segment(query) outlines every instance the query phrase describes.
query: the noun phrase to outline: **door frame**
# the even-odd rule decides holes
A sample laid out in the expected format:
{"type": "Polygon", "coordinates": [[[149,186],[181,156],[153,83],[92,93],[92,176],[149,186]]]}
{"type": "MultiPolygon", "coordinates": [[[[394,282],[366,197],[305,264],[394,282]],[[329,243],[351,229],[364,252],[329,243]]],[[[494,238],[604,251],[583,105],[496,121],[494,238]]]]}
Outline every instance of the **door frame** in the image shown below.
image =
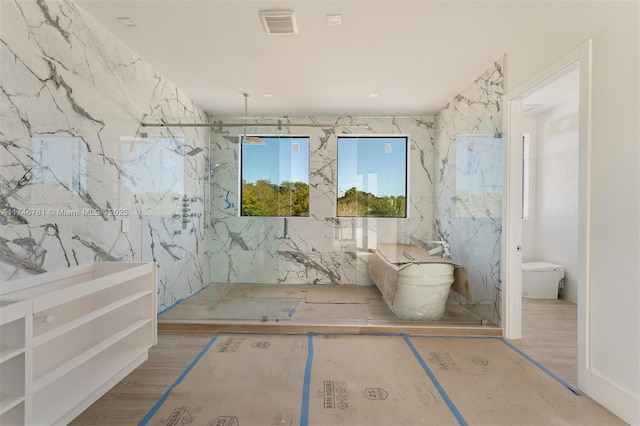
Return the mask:
{"type": "Polygon", "coordinates": [[[577,355],[578,387],[588,392],[589,348],[589,296],[590,188],[591,105],[592,55],[592,40],[587,40],[569,53],[533,75],[524,82],[504,95],[505,171],[501,263],[503,267],[501,273],[502,285],[502,325],[504,337],[508,339],[520,339],[522,335],[522,278],[521,274],[522,250],[522,103],[524,98],[569,72],[579,68],[579,143],[578,153],[579,161],[578,208],[578,266],[577,276],[578,294],[577,355]]]}

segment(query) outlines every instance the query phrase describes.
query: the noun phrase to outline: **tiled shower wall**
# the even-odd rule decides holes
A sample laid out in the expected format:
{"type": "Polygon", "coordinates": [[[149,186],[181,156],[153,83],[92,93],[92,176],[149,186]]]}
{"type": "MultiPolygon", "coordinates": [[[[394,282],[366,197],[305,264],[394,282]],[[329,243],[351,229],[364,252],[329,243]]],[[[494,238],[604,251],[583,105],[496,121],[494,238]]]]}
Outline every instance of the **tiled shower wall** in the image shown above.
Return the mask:
{"type": "Polygon", "coordinates": [[[376,118],[300,116],[280,119],[285,123],[306,124],[336,124],[338,127],[283,127],[282,129],[251,126],[251,122],[276,123],[278,118],[251,118],[246,129],[247,134],[289,134],[310,136],[310,217],[288,219],[288,238],[284,238],[284,218],[238,217],[239,201],[239,137],[245,129],[232,127],[212,131],[211,214],[211,262],[212,282],[231,282],[329,284],[371,284],[362,257],[363,249],[358,249],[356,236],[361,232],[370,235],[367,248],[375,249],[376,242],[396,242],[422,244],[434,235],[434,187],[435,123],[433,117],[376,118]],[[336,217],[337,135],[345,133],[368,135],[410,135],[409,219],[380,218],[358,219],[336,217]],[[356,124],[362,127],[350,127],[356,124]]]}
{"type": "MultiPolygon", "coordinates": [[[[338,124],[338,127],[296,127],[294,133],[311,136],[310,217],[289,219],[289,238],[284,238],[282,218],[238,218],[238,138],[243,128],[207,131],[190,128],[141,128],[141,122],[177,121],[206,122],[206,115],[181,92],[71,2],[2,2],[0,96],[2,110],[0,142],[0,281],[4,281],[95,261],[158,261],[160,309],[198,290],[208,282],[267,282],[341,284],[370,284],[355,235],[364,232],[371,236],[367,249],[379,242],[421,243],[442,235],[451,243],[453,259],[469,268],[474,302],[486,303],[496,314],[499,306],[499,247],[502,218],[490,215],[461,218],[455,215],[456,140],[462,135],[492,135],[501,131],[502,68],[499,61],[435,117],[302,117],[279,118],[285,122],[338,124]],[[411,135],[409,219],[336,219],[336,134],[411,135]],[[211,139],[211,187],[207,182],[209,135],[211,139]],[[182,197],[189,199],[187,223],[183,225],[182,197]],[[187,154],[197,147],[204,150],[192,156],[187,154]]],[[[264,128],[247,126],[247,133],[265,133],[264,128]]],[[[289,133],[286,127],[266,132],[272,134],[289,133]]],[[[496,147],[495,158],[503,151],[496,147]]]]}
{"type": "Polygon", "coordinates": [[[158,261],[159,308],[201,288],[208,279],[208,263],[203,212],[206,193],[207,131],[190,128],[141,128],[141,122],[175,121],[206,122],[206,115],[171,83],[71,2],[3,2],[1,6],[0,39],[0,170],[0,282],[97,261],[158,261]],[[182,229],[182,201],[176,198],[189,196],[190,210],[197,215],[187,219],[186,229],[182,229]],[[185,154],[198,146],[205,151],[193,156],[185,154]]]}
{"type": "MultiPolygon", "coordinates": [[[[306,283],[335,284],[370,284],[365,265],[361,260],[362,249],[357,249],[352,230],[372,234],[368,248],[375,248],[376,242],[395,242],[423,245],[425,240],[444,238],[451,244],[452,259],[468,269],[473,304],[477,304],[477,313],[498,324],[500,320],[500,261],[502,173],[504,151],[501,139],[503,81],[502,60],[495,63],[470,86],[457,96],[434,117],[387,118],[323,117],[296,117],[281,119],[285,122],[345,124],[345,127],[295,128],[295,134],[311,136],[310,217],[289,219],[289,238],[283,238],[284,222],[283,218],[260,218],[238,217],[239,136],[245,131],[249,134],[269,134],[290,133],[288,129],[268,131],[261,127],[233,128],[212,132],[212,167],[211,222],[212,228],[211,269],[213,282],[306,283]],[[365,134],[407,134],[411,136],[410,166],[410,206],[408,219],[336,219],[336,135],[342,133],[365,134]],[[479,204],[491,207],[462,215],[457,210],[456,174],[461,173],[471,180],[481,182],[485,172],[493,174],[493,185],[484,187],[474,198],[479,204]],[[456,164],[458,144],[469,150],[469,137],[477,137],[476,146],[482,149],[482,155],[464,164],[456,164]],[[348,127],[347,124],[363,124],[367,127],[348,127]]],[[[268,118],[254,118],[250,121],[270,122],[268,118]]]]}
{"type": "Polygon", "coordinates": [[[468,269],[473,304],[480,304],[485,312],[479,312],[485,317],[499,324],[501,287],[500,274],[500,246],[502,226],[501,207],[502,192],[501,179],[495,179],[496,174],[503,177],[504,149],[500,139],[502,130],[503,61],[498,60],[436,115],[437,135],[436,139],[437,169],[435,181],[435,206],[436,234],[450,242],[452,259],[468,269]],[[478,184],[473,195],[476,205],[484,207],[467,210],[463,213],[460,207],[460,194],[457,182],[457,176],[471,177],[478,184]],[[475,155],[459,156],[456,149],[483,149],[475,155]],[[490,175],[494,175],[490,185],[483,180],[490,175]],[[465,164],[456,164],[456,158],[465,158],[465,164]]]}

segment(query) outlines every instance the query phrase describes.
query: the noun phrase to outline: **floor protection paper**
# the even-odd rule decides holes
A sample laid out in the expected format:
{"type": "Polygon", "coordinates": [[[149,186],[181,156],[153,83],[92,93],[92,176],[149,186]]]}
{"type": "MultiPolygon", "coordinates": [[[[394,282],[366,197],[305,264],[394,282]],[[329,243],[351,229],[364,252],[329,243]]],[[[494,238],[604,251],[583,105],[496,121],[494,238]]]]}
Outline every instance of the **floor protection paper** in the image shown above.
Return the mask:
{"type": "Polygon", "coordinates": [[[157,425],[213,425],[230,426],[263,425],[300,425],[300,410],[303,391],[304,375],[308,354],[307,349],[308,337],[304,335],[222,335],[218,336],[213,344],[195,363],[183,379],[169,392],[157,411],[153,412],[140,424],[157,425]]]}
{"type": "Polygon", "coordinates": [[[580,424],[614,425],[623,423],[602,407],[547,372],[537,363],[499,338],[431,337],[390,334],[365,335],[308,333],[296,335],[280,334],[219,334],[203,351],[149,412],[140,424],[164,426],[186,425],[242,426],[265,425],[271,426],[390,425],[580,424]]]}
{"type": "Polygon", "coordinates": [[[560,382],[546,373],[537,365],[527,359],[499,338],[463,338],[411,337],[410,341],[458,410],[467,424],[494,424],[497,418],[504,424],[550,425],[554,424],[607,425],[621,424],[615,416],[583,395],[577,395],[564,383],[560,382]]]}
{"type": "Polygon", "coordinates": [[[401,336],[333,335],[317,335],[313,341],[313,365],[310,382],[309,413],[309,425],[441,425],[458,424],[441,396],[424,372],[401,336]]]}

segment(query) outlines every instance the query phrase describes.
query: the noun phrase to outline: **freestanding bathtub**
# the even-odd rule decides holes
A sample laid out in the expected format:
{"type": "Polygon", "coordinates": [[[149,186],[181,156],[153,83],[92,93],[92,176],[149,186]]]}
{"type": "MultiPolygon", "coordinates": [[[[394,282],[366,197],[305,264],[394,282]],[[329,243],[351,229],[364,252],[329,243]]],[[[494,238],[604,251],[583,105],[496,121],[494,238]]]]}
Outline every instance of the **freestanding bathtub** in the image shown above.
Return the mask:
{"type": "Polygon", "coordinates": [[[379,244],[374,255],[369,257],[367,269],[369,274],[381,292],[388,307],[399,319],[418,320],[438,320],[442,318],[450,290],[456,291],[464,296],[471,303],[471,299],[466,271],[463,267],[443,258],[429,255],[427,251],[419,247],[399,244],[379,244]]]}

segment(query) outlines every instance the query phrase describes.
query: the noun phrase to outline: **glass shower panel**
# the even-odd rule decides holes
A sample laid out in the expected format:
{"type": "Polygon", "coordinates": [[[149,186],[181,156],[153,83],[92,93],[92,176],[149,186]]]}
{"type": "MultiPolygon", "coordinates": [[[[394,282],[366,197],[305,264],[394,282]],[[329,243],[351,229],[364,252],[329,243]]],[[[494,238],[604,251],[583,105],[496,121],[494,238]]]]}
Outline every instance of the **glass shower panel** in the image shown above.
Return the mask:
{"type": "Polygon", "coordinates": [[[258,218],[246,218],[236,217],[217,224],[217,228],[223,228],[227,232],[222,232],[214,226],[214,238],[212,245],[210,268],[211,281],[207,289],[207,319],[227,321],[271,321],[279,318],[283,308],[280,300],[278,281],[281,274],[281,267],[276,242],[273,237],[276,228],[283,219],[270,217],[258,218]]]}
{"type": "Polygon", "coordinates": [[[376,250],[379,244],[386,244],[407,243],[411,239],[409,219],[403,218],[356,218],[355,220],[357,232],[356,237],[356,281],[359,298],[365,303],[357,306],[356,319],[359,324],[374,325],[396,325],[402,323],[389,308],[378,287],[369,274],[368,265],[376,255],[376,250]]]}
{"type": "Polygon", "coordinates": [[[248,135],[224,136],[214,131],[211,139],[220,149],[212,150],[212,164],[216,164],[211,183],[212,235],[210,308],[207,315],[213,320],[279,322],[292,321],[300,303],[305,297],[302,287],[295,285],[303,281],[304,263],[301,259],[298,234],[291,236],[292,221],[308,220],[309,190],[309,137],[256,134],[248,135]]]}
{"type": "Polygon", "coordinates": [[[454,217],[451,218],[452,231],[449,240],[452,259],[464,265],[468,272],[472,298],[472,302],[465,307],[492,324],[500,324],[500,247],[502,224],[502,199],[504,148],[502,138],[469,136],[456,138],[456,161],[454,217]]]}

